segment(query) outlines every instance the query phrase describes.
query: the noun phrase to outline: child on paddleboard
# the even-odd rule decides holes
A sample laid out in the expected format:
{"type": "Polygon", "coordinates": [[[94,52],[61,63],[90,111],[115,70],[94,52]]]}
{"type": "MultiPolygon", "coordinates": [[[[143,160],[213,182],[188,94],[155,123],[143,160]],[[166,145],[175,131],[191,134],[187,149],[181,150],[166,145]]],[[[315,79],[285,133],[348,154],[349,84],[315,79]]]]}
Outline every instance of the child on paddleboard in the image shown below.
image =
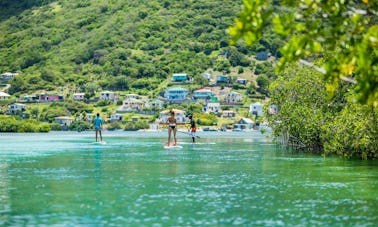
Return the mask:
{"type": "Polygon", "coordinates": [[[196,128],[196,124],[194,120],[193,119],[192,115],[189,116],[190,123],[189,121],[190,126],[189,130],[191,134],[193,143],[195,143],[195,138],[196,128]]]}

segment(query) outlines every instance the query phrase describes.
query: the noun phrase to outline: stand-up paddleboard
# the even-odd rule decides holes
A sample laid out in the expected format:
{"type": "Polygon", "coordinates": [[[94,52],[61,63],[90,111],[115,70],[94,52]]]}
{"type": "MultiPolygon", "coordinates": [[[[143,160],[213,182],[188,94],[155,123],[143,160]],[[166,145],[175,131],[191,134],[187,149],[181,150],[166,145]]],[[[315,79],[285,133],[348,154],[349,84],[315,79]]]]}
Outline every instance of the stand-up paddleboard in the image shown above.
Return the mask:
{"type": "Polygon", "coordinates": [[[98,142],[93,142],[94,144],[99,145],[103,145],[107,144],[106,141],[96,141],[98,142]]]}
{"type": "Polygon", "coordinates": [[[165,149],[179,149],[183,148],[183,147],[177,144],[175,146],[174,142],[168,143],[170,144],[166,143],[164,146],[165,149]]]}

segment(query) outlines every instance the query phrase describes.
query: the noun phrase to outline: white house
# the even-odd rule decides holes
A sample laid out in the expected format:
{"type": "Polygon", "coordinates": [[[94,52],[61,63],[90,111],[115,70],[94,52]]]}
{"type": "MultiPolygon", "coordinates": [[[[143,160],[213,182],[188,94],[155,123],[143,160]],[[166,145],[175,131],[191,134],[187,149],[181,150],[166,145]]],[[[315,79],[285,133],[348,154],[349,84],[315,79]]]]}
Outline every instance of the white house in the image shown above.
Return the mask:
{"type": "Polygon", "coordinates": [[[26,110],[26,105],[24,104],[18,103],[14,103],[8,106],[8,111],[6,111],[10,114],[16,114],[18,112],[22,112],[26,110]]]}
{"type": "Polygon", "coordinates": [[[242,101],[242,96],[241,94],[237,92],[232,91],[228,93],[227,93],[224,99],[225,102],[228,103],[237,103],[241,101],[242,101]]]}
{"type": "Polygon", "coordinates": [[[262,116],[263,112],[263,104],[259,102],[255,102],[257,103],[254,103],[250,105],[250,109],[249,112],[254,115],[258,116],[262,116]]]}
{"type": "Polygon", "coordinates": [[[140,95],[136,94],[126,94],[124,99],[140,99],[141,98],[140,95]]]}
{"type": "Polygon", "coordinates": [[[123,115],[124,114],[114,113],[111,115],[111,122],[118,121],[122,121],[123,115]]]}
{"type": "Polygon", "coordinates": [[[234,125],[234,129],[232,129],[236,131],[251,130],[253,127],[253,121],[251,119],[247,118],[242,118],[235,124],[234,125]]]}
{"type": "Polygon", "coordinates": [[[83,101],[85,98],[85,93],[74,93],[73,95],[73,99],[77,101],[83,101]]]}
{"type": "Polygon", "coordinates": [[[55,122],[61,125],[62,126],[68,126],[75,120],[73,119],[75,118],[66,116],[63,116],[59,117],[55,117],[55,122]]]}
{"type": "Polygon", "coordinates": [[[145,107],[153,109],[162,109],[164,104],[164,102],[160,100],[156,99],[151,101],[146,101],[145,106],[145,107]]]}
{"type": "Polygon", "coordinates": [[[188,123],[188,118],[186,116],[186,112],[182,110],[174,109],[170,110],[165,110],[161,112],[160,113],[159,123],[165,124],[166,123],[169,116],[171,116],[171,111],[174,111],[175,115],[176,121],[178,124],[183,124],[188,123]]]}
{"type": "Polygon", "coordinates": [[[185,89],[180,87],[178,88],[171,88],[166,90],[164,96],[168,101],[173,102],[181,102],[185,100],[188,94],[188,91],[185,89]]]}
{"type": "Polygon", "coordinates": [[[140,100],[133,98],[127,98],[123,101],[123,105],[118,109],[117,108],[117,112],[127,112],[140,111],[142,110],[144,106],[144,102],[140,100]]]}
{"type": "Polygon", "coordinates": [[[222,116],[223,114],[223,118],[233,118],[237,115],[236,114],[234,111],[230,110],[225,110],[224,112],[223,110],[222,116]]]}
{"type": "Polygon", "coordinates": [[[0,100],[5,100],[9,98],[10,96],[10,95],[4,92],[0,91],[0,100]]]}
{"type": "Polygon", "coordinates": [[[221,110],[222,112],[221,107],[219,102],[208,102],[206,105],[206,111],[204,112],[209,113],[216,113],[216,114],[221,112],[221,110]]]}
{"type": "Polygon", "coordinates": [[[119,97],[118,93],[109,91],[104,91],[102,92],[101,92],[100,96],[100,100],[106,100],[117,101],[119,97]]]}
{"type": "Polygon", "coordinates": [[[202,77],[208,80],[211,80],[211,74],[209,73],[204,73],[203,72],[202,77]]]}

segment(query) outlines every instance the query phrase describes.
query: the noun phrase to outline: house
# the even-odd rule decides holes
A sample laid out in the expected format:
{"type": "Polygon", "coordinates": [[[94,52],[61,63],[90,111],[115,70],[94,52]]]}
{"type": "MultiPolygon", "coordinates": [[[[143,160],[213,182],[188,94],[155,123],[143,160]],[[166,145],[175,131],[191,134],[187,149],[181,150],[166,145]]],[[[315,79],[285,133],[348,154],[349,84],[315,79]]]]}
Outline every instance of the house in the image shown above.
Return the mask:
{"type": "Polygon", "coordinates": [[[177,124],[184,124],[188,123],[188,118],[186,116],[186,112],[182,110],[174,109],[171,110],[165,110],[161,112],[160,113],[159,123],[164,124],[166,123],[168,118],[171,114],[170,115],[171,111],[174,111],[177,124]]]}
{"type": "Polygon", "coordinates": [[[211,90],[207,89],[199,89],[194,91],[192,96],[194,100],[209,100],[215,95],[211,90]]]}
{"type": "Polygon", "coordinates": [[[273,115],[278,113],[278,106],[276,105],[271,105],[269,108],[269,114],[273,115]]]}
{"type": "Polygon", "coordinates": [[[222,114],[223,118],[234,118],[236,115],[234,111],[230,110],[224,110],[222,114]]]}
{"type": "Polygon", "coordinates": [[[8,108],[7,113],[10,114],[15,114],[19,112],[22,112],[26,110],[26,105],[24,104],[18,103],[14,103],[8,106],[8,108]]]}
{"type": "Polygon", "coordinates": [[[234,129],[232,130],[237,131],[251,130],[253,127],[253,121],[251,119],[247,118],[242,118],[235,124],[234,125],[234,129]]]}
{"type": "Polygon", "coordinates": [[[73,119],[75,118],[66,116],[62,116],[60,117],[55,117],[55,121],[56,123],[61,125],[62,126],[68,126],[75,120],[73,119]]]}
{"type": "Polygon", "coordinates": [[[266,52],[260,51],[262,52],[258,52],[256,56],[256,59],[262,61],[263,61],[267,60],[269,56],[268,55],[266,52]]]}
{"type": "Polygon", "coordinates": [[[118,109],[117,110],[118,113],[129,112],[138,112],[142,110],[144,106],[144,102],[140,100],[133,98],[126,98],[123,102],[122,106],[118,109]]]}
{"type": "Polygon", "coordinates": [[[73,95],[73,99],[77,101],[83,101],[85,98],[85,93],[74,93],[73,95]]]}
{"type": "Polygon", "coordinates": [[[36,102],[38,99],[39,98],[35,95],[25,95],[24,97],[23,95],[22,101],[25,102],[36,102]]]}
{"type": "Polygon", "coordinates": [[[111,120],[110,118],[111,122],[119,121],[122,121],[123,115],[124,114],[115,113],[111,115],[111,120]]]}
{"type": "Polygon", "coordinates": [[[95,114],[91,113],[86,113],[85,116],[85,120],[90,123],[92,123],[95,117],[95,114]]]}
{"type": "Polygon", "coordinates": [[[3,80],[9,80],[13,78],[18,75],[18,73],[14,73],[6,72],[2,74],[1,75],[3,80]]]}
{"type": "Polygon", "coordinates": [[[124,99],[140,99],[141,98],[140,95],[136,94],[126,94],[124,99]]]}
{"type": "Polygon", "coordinates": [[[105,100],[116,101],[120,98],[119,97],[118,93],[109,91],[104,91],[100,93],[100,100],[105,100]]]}
{"type": "Polygon", "coordinates": [[[171,88],[166,90],[164,94],[164,97],[169,100],[167,101],[174,102],[181,102],[185,100],[188,94],[188,91],[185,89],[180,87],[178,88],[171,88]]]}
{"type": "Polygon", "coordinates": [[[10,95],[4,92],[0,91],[0,100],[7,100],[10,96],[10,95]]]}
{"type": "Polygon", "coordinates": [[[227,76],[223,75],[220,75],[216,77],[216,83],[228,83],[229,82],[229,78],[227,76]]]}
{"type": "Polygon", "coordinates": [[[49,102],[60,101],[64,101],[63,95],[54,95],[42,93],[42,94],[39,95],[39,101],[42,102],[49,102]]]}
{"type": "Polygon", "coordinates": [[[145,106],[147,108],[156,109],[154,110],[162,109],[164,104],[164,102],[160,100],[156,99],[151,101],[146,101],[145,106]]]}
{"type": "Polygon", "coordinates": [[[202,77],[210,81],[211,79],[211,74],[209,73],[204,73],[203,72],[202,77]]]}
{"type": "Polygon", "coordinates": [[[182,82],[189,81],[190,79],[188,75],[186,74],[173,74],[172,81],[175,82],[182,82]]]}
{"type": "Polygon", "coordinates": [[[240,84],[245,85],[247,84],[247,80],[243,78],[238,78],[236,81],[236,83],[240,84]]]}
{"type": "Polygon", "coordinates": [[[242,95],[240,93],[231,91],[232,92],[227,93],[224,99],[225,102],[230,104],[237,103],[241,101],[242,101],[242,95]]]}
{"type": "Polygon", "coordinates": [[[214,113],[216,114],[221,112],[221,110],[222,112],[221,107],[219,102],[209,102],[206,104],[206,108],[205,112],[208,113],[214,113]]]}
{"type": "Polygon", "coordinates": [[[249,112],[254,115],[258,116],[262,116],[263,112],[263,108],[262,110],[263,104],[259,102],[255,102],[257,103],[254,103],[250,105],[250,109],[249,112]]]}

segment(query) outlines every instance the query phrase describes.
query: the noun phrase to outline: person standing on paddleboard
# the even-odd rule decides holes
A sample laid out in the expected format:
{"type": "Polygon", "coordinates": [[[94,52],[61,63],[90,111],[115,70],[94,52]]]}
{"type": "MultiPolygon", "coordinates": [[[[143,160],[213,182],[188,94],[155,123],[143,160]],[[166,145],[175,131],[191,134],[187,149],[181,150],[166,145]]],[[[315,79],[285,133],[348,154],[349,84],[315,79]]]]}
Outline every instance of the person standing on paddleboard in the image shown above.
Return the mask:
{"type": "Polygon", "coordinates": [[[189,116],[190,122],[190,128],[189,130],[191,134],[193,143],[195,143],[195,138],[196,128],[196,124],[194,120],[193,119],[192,115],[189,116]]]}
{"type": "Polygon", "coordinates": [[[96,137],[96,142],[98,142],[98,133],[100,136],[100,140],[103,141],[102,136],[102,131],[101,133],[103,122],[102,118],[101,118],[99,113],[97,113],[96,118],[94,120],[94,124],[96,135],[95,133],[96,137]]]}
{"type": "Polygon", "coordinates": [[[173,131],[174,141],[174,146],[178,145],[177,144],[176,133],[177,129],[177,125],[174,111],[172,109],[166,123],[168,124],[168,142],[167,144],[168,148],[171,144],[170,145],[171,135],[173,131]]]}

